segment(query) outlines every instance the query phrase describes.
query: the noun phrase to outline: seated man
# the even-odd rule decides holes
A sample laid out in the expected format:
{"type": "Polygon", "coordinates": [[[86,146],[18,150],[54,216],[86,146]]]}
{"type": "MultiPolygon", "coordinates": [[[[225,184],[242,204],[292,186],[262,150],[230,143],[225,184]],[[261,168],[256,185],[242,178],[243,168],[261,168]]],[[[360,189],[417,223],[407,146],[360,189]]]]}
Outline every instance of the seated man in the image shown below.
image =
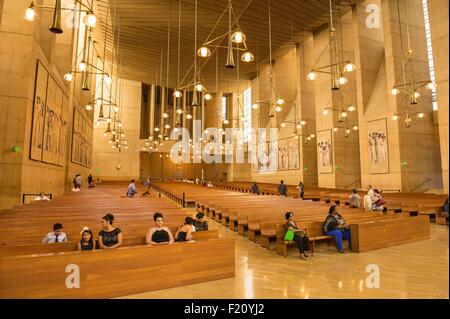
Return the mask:
{"type": "Polygon", "coordinates": [[[326,219],[323,225],[323,231],[324,235],[331,236],[335,238],[338,250],[340,253],[344,253],[342,239],[347,239],[349,243],[349,247],[351,250],[351,242],[350,225],[348,225],[338,211],[338,206],[334,205],[329,208],[329,214],[326,219]]]}
{"type": "Polygon", "coordinates": [[[360,208],[360,196],[358,194],[356,189],[354,189],[353,188],[352,193],[349,197],[349,204],[351,208],[360,208]]]}
{"type": "Polygon", "coordinates": [[[50,201],[50,199],[44,194],[46,193],[40,192],[38,196],[33,200],[36,201],[50,201]]]}
{"type": "Polygon", "coordinates": [[[134,197],[137,192],[136,187],[134,183],[135,183],[135,180],[133,179],[128,186],[127,192],[127,196],[130,198],[134,197]]]}
{"type": "Polygon", "coordinates": [[[214,187],[214,186],[210,180],[207,185],[207,187],[214,187]]]}
{"type": "Polygon", "coordinates": [[[53,227],[53,232],[50,232],[43,238],[42,243],[50,243],[65,242],[67,241],[67,237],[65,233],[63,232],[62,231],[63,227],[61,223],[55,223],[53,227]]]}

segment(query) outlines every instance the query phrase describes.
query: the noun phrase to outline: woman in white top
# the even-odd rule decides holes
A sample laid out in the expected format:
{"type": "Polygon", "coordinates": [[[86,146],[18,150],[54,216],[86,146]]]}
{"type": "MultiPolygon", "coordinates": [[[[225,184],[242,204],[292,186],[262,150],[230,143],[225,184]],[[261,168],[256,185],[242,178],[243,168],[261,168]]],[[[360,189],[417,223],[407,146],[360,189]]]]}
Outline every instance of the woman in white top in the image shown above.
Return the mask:
{"type": "Polygon", "coordinates": [[[45,195],[42,191],[34,200],[35,201],[49,201],[51,200],[47,197],[45,195]]]}

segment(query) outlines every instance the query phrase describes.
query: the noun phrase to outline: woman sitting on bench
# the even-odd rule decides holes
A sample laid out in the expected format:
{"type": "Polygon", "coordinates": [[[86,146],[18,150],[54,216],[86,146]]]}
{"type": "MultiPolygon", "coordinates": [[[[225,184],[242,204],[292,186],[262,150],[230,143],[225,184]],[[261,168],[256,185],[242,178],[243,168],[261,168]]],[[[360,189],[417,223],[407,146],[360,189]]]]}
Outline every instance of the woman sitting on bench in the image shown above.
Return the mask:
{"type": "Polygon", "coordinates": [[[102,225],[103,229],[99,233],[98,242],[100,249],[111,249],[119,247],[122,245],[122,233],[120,229],[112,226],[114,219],[113,214],[109,213],[102,218],[102,225]]]}
{"type": "Polygon", "coordinates": [[[182,241],[190,241],[194,238],[192,237],[193,227],[193,218],[191,217],[187,217],[186,216],[184,225],[180,227],[177,231],[175,235],[175,240],[179,242],[182,241]]]}
{"type": "Polygon", "coordinates": [[[157,212],[153,214],[153,219],[155,223],[155,226],[151,228],[150,229],[147,234],[146,238],[146,242],[148,245],[159,244],[166,244],[164,243],[172,244],[174,241],[174,239],[170,229],[165,226],[163,226],[163,216],[161,213],[157,212]]]}
{"type": "Polygon", "coordinates": [[[335,238],[338,250],[340,253],[344,253],[342,241],[343,238],[348,240],[349,244],[349,249],[351,249],[351,244],[350,227],[345,221],[342,216],[338,212],[338,208],[335,204],[329,208],[329,214],[326,219],[323,225],[323,233],[326,235],[331,236],[335,238]]]}
{"type": "Polygon", "coordinates": [[[285,226],[286,233],[289,230],[293,231],[294,233],[293,241],[295,241],[299,250],[300,254],[300,259],[306,259],[308,256],[306,252],[310,250],[309,242],[309,238],[306,234],[306,228],[302,228],[301,230],[293,219],[293,212],[287,212],[285,215],[287,222],[285,226]]]}

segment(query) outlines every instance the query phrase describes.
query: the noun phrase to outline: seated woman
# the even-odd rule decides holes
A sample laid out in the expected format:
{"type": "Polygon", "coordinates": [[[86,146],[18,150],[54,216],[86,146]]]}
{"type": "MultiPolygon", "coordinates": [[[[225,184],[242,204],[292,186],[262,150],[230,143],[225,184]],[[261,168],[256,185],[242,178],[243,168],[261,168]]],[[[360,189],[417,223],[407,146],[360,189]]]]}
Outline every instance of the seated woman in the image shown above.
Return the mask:
{"type": "Polygon", "coordinates": [[[323,232],[325,235],[332,236],[335,238],[338,250],[340,253],[344,253],[342,241],[343,238],[348,240],[349,244],[349,249],[351,249],[351,244],[350,227],[345,221],[338,211],[338,206],[334,205],[329,208],[329,213],[323,225],[323,232]]]}
{"type": "Polygon", "coordinates": [[[161,213],[157,212],[153,214],[153,219],[155,223],[155,224],[148,232],[146,236],[146,243],[150,245],[155,244],[167,244],[165,243],[171,244],[175,241],[171,232],[167,227],[163,226],[164,222],[163,221],[163,216],[161,213]]]}
{"type": "Polygon", "coordinates": [[[293,220],[293,216],[294,216],[293,212],[288,212],[284,215],[287,221],[285,225],[285,228],[286,232],[291,229],[294,233],[294,236],[293,241],[295,241],[299,250],[300,254],[300,259],[306,259],[308,256],[306,252],[310,250],[309,242],[309,238],[306,234],[306,228],[299,228],[295,221],[293,220]]]}
{"type": "Polygon", "coordinates": [[[201,231],[208,230],[208,222],[204,220],[204,213],[200,212],[199,211],[196,215],[196,218],[193,224],[195,228],[195,231],[201,231]]]}
{"type": "Polygon", "coordinates": [[[372,199],[372,209],[375,210],[381,210],[381,212],[384,208],[385,201],[382,198],[380,193],[378,189],[374,189],[372,199]]]}
{"type": "Polygon", "coordinates": [[[102,218],[102,229],[99,233],[98,242],[100,249],[111,249],[119,247],[122,245],[122,233],[120,228],[116,228],[112,226],[114,219],[113,214],[109,213],[102,218]]]}
{"type": "Polygon", "coordinates": [[[180,242],[181,241],[190,241],[194,238],[192,237],[193,227],[193,218],[189,217],[187,217],[186,216],[184,225],[180,227],[177,231],[175,235],[175,240],[180,242]]]}
{"type": "Polygon", "coordinates": [[[81,238],[77,245],[78,250],[81,251],[95,250],[95,246],[92,231],[87,227],[83,227],[82,231],[81,232],[81,238]]]}

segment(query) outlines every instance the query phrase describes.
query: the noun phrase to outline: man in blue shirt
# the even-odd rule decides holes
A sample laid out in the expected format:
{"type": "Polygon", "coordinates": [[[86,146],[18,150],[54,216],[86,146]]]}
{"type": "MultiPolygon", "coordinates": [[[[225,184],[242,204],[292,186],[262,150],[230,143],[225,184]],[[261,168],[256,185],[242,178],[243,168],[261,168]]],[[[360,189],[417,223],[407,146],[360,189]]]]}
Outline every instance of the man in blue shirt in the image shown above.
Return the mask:
{"type": "Polygon", "coordinates": [[[285,185],[283,180],[281,180],[280,184],[278,186],[278,191],[280,196],[284,196],[287,197],[287,186],[285,185]]]}

